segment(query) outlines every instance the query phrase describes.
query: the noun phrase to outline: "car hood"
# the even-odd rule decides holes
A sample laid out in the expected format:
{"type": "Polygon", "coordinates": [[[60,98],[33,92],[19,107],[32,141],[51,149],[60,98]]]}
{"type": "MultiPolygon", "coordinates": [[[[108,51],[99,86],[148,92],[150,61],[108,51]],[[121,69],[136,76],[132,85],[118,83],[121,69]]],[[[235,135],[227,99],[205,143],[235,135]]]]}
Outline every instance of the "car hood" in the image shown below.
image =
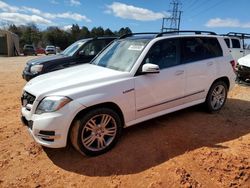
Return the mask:
{"type": "Polygon", "coordinates": [[[250,54],[248,55],[247,55],[239,59],[238,58],[238,63],[241,65],[245,66],[250,67],[250,54]]]}
{"type": "Polygon", "coordinates": [[[38,100],[47,95],[59,95],[70,96],[70,94],[78,91],[82,92],[85,90],[95,87],[100,84],[102,85],[106,82],[113,82],[118,79],[122,79],[128,76],[129,73],[122,72],[102,67],[96,65],[88,64],[81,65],[53,72],[36,77],[30,81],[25,85],[24,90],[38,97],[38,100]]]}
{"type": "Polygon", "coordinates": [[[31,60],[26,63],[29,65],[41,64],[45,62],[57,60],[61,59],[65,59],[67,56],[68,58],[68,56],[60,54],[57,55],[47,56],[34,59],[31,60]]]}

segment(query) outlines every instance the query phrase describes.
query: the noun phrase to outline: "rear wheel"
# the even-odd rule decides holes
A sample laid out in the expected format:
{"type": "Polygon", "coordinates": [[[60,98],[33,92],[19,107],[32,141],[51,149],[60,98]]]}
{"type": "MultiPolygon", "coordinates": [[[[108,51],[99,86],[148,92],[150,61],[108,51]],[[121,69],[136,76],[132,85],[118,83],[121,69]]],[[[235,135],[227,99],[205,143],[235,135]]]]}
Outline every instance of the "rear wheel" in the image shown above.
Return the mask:
{"type": "Polygon", "coordinates": [[[73,146],[81,153],[86,155],[93,156],[99,155],[105,153],[113,147],[117,141],[121,133],[122,127],[121,119],[116,112],[111,109],[107,108],[102,108],[98,109],[95,109],[88,112],[82,117],[77,120],[73,126],[70,134],[70,138],[73,146]]]}
{"type": "Polygon", "coordinates": [[[206,99],[205,103],[207,108],[209,112],[216,112],[220,110],[224,105],[226,101],[227,97],[228,88],[224,81],[216,81],[211,87],[206,98],[206,99]]]}

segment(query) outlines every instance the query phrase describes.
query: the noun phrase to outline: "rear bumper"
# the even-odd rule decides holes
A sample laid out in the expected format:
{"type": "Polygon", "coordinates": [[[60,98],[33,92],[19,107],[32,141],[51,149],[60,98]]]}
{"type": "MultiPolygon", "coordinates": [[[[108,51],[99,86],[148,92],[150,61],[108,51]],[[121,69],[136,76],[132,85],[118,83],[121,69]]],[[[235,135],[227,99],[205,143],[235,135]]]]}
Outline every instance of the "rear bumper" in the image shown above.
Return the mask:
{"type": "Polygon", "coordinates": [[[56,52],[54,51],[46,51],[45,54],[56,54],[56,52]]]}

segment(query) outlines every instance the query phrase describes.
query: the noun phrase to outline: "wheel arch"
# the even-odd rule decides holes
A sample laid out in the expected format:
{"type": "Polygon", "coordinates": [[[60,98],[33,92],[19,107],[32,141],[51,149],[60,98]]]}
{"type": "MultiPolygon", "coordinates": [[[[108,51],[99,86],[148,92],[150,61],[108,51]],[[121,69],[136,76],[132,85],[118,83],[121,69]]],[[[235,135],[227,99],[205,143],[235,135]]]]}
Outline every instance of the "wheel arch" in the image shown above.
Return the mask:
{"type": "Polygon", "coordinates": [[[70,140],[69,136],[72,128],[73,127],[76,120],[80,118],[79,117],[92,110],[98,108],[108,108],[114,110],[118,115],[121,119],[122,125],[123,128],[125,124],[124,116],[122,112],[122,111],[118,105],[112,102],[105,102],[103,103],[97,104],[83,109],[78,112],[73,119],[68,130],[67,137],[67,145],[70,141],[70,140]]]}
{"type": "Polygon", "coordinates": [[[214,81],[211,85],[210,88],[211,88],[213,84],[219,81],[221,81],[225,82],[226,86],[227,84],[227,89],[231,88],[230,87],[230,82],[228,77],[224,76],[219,78],[218,78],[215,80],[214,81]]]}

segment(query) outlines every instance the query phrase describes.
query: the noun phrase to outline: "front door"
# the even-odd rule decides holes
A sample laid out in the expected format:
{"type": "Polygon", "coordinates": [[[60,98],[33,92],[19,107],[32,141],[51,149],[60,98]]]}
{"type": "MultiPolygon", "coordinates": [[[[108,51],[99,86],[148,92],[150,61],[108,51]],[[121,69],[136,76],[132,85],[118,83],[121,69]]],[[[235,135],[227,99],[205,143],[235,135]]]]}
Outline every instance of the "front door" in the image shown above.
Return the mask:
{"type": "Polygon", "coordinates": [[[184,95],[185,89],[185,65],[180,65],[179,52],[179,43],[178,39],[169,39],[157,42],[151,47],[142,64],[149,63],[158,65],[160,69],[159,73],[139,75],[135,76],[135,83],[136,105],[136,119],[168,109],[173,108],[177,106],[182,104],[181,99],[184,95]]]}

